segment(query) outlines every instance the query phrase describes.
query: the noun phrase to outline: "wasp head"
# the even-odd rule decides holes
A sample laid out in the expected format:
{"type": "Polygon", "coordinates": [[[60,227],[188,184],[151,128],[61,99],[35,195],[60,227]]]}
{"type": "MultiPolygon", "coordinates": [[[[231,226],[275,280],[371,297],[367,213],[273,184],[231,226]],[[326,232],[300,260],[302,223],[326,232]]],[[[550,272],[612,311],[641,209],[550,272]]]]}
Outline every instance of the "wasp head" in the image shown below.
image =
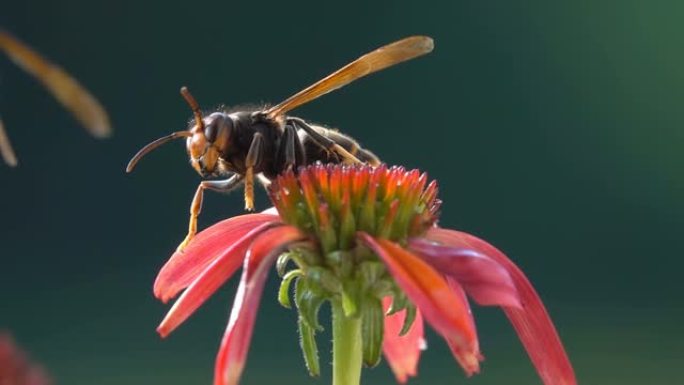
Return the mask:
{"type": "Polygon", "coordinates": [[[131,172],[141,158],[148,153],[165,143],[178,138],[186,138],[186,147],[192,167],[203,177],[218,176],[229,170],[230,164],[221,159],[221,154],[225,153],[229,146],[234,124],[232,118],[225,113],[215,112],[206,117],[203,117],[198,104],[189,92],[186,87],[182,87],[180,92],[192,109],[194,116],[194,121],[186,131],[179,131],[153,141],[139,150],[129,162],[126,171],[131,172]]]}
{"type": "Polygon", "coordinates": [[[186,146],[192,167],[203,177],[214,176],[218,176],[222,170],[219,168],[221,154],[225,152],[228,147],[233,128],[233,122],[230,116],[224,113],[219,112],[215,112],[206,117],[201,120],[201,124],[196,121],[189,130],[191,135],[186,139],[186,146]]]}

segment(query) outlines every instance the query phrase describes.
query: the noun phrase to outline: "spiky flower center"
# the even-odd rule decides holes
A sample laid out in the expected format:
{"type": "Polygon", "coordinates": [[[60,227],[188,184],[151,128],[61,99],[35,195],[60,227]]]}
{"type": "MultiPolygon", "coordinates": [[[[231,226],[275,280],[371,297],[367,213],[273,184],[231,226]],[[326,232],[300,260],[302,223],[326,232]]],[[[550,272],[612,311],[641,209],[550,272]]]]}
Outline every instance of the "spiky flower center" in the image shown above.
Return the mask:
{"type": "Polygon", "coordinates": [[[318,164],[279,176],[270,187],[271,198],[283,221],[308,233],[313,241],[292,249],[278,259],[277,268],[283,279],[278,299],[284,306],[290,307],[288,293],[291,282],[296,282],[295,301],[300,314],[300,328],[302,347],[311,374],[316,375],[318,368],[314,337],[315,331],[321,330],[317,315],[320,306],[327,300],[341,305],[347,317],[362,317],[364,363],[371,367],[379,362],[382,342],[384,310],[381,301],[388,296],[393,298],[390,314],[406,309],[407,315],[403,332],[409,331],[416,309],[406,298],[387,271],[383,263],[366,247],[356,242],[356,232],[364,232],[377,238],[383,238],[404,244],[409,237],[420,235],[436,222],[440,202],[437,198],[437,185],[435,181],[427,184],[427,175],[416,170],[408,171],[401,167],[389,167],[382,165],[376,168],[365,165],[324,165],[318,164]],[[295,268],[287,272],[290,260],[295,263],[295,268]]]}
{"type": "Polygon", "coordinates": [[[375,168],[365,165],[327,165],[317,164],[299,170],[297,174],[289,172],[277,178],[270,191],[271,197],[283,220],[315,236],[326,250],[337,249],[345,250],[353,247],[355,231],[363,231],[371,235],[397,241],[404,241],[407,237],[421,234],[436,221],[440,201],[436,199],[437,189],[436,181],[432,181],[426,188],[427,175],[416,170],[407,171],[402,167],[388,167],[384,165],[375,168]]]}

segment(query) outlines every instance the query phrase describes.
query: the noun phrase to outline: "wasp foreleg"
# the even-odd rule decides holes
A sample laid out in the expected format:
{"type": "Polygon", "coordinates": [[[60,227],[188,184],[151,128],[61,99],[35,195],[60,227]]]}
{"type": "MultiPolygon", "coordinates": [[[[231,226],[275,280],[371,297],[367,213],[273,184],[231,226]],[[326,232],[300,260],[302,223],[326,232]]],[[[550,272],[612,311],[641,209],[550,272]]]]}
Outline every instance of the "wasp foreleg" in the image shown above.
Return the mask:
{"type": "Polygon", "coordinates": [[[182,243],[178,246],[177,251],[182,251],[192,239],[195,235],[197,231],[197,220],[202,208],[203,194],[205,189],[226,193],[235,189],[242,181],[242,176],[236,174],[225,180],[202,181],[198,186],[191,204],[190,211],[190,218],[188,228],[188,232],[182,243]]]}

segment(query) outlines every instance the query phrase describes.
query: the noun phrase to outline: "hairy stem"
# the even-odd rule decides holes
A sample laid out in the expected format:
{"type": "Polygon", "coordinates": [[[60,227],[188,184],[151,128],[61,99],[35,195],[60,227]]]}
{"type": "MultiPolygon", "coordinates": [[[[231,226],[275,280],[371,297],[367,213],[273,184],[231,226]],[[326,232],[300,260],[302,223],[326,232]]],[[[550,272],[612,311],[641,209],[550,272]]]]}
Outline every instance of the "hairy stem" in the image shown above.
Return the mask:
{"type": "Polygon", "coordinates": [[[361,329],[362,321],[361,317],[349,317],[345,316],[341,301],[332,301],[333,353],[333,385],[360,385],[363,352],[362,349],[362,334],[361,329]]]}

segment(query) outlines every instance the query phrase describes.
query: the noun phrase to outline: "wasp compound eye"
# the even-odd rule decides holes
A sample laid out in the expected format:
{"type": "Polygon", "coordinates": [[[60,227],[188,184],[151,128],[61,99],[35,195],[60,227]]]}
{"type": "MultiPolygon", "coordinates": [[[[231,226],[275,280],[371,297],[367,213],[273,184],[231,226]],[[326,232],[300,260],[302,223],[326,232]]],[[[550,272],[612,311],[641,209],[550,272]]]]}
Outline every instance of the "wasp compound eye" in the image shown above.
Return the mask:
{"type": "Polygon", "coordinates": [[[234,125],[233,121],[230,116],[226,116],[222,121],[221,127],[218,133],[218,137],[217,140],[224,141],[228,141],[229,139],[232,135],[234,127],[234,125]]]}
{"type": "Polygon", "coordinates": [[[216,138],[218,130],[218,123],[216,119],[206,126],[205,131],[205,135],[206,139],[210,142],[214,142],[216,138]]]}

